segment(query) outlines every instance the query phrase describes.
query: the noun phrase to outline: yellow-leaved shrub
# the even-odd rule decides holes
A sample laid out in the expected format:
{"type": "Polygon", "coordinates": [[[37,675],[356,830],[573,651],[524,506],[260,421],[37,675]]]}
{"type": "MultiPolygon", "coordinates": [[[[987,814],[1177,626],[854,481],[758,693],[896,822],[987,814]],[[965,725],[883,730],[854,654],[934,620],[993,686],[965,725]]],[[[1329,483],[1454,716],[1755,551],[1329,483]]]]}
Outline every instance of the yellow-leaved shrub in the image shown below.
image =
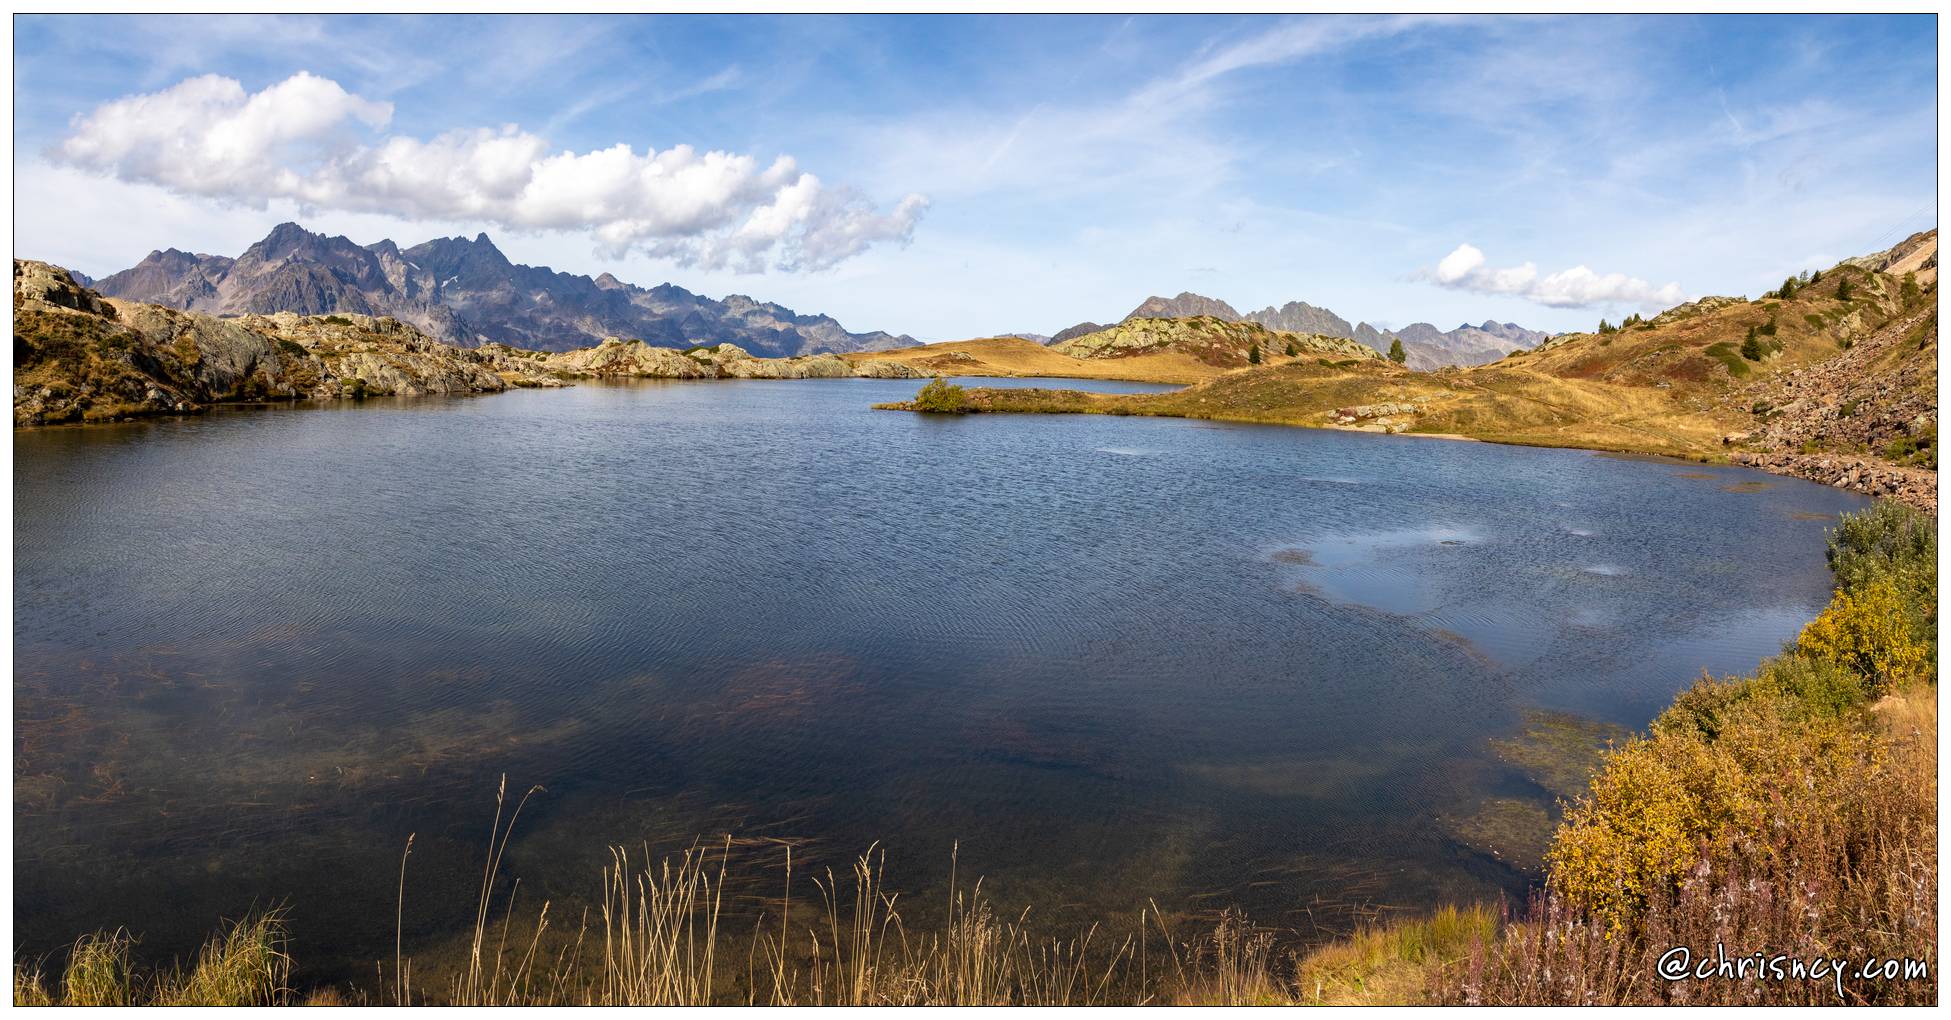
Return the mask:
{"type": "Polygon", "coordinates": [[[1839,774],[1872,763],[1876,756],[1863,729],[1838,715],[1798,711],[1798,696],[1786,691],[1773,674],[1795,667],[1791,659],[1772,663],[1756,678],[1732,681],[1703,680],[1654,724],[1652,737],[1635,740],[1612,752],[1583,800],[1570,807],[1549,851],[1550,885],[1565,900],[1603,919],[1609,932],[1629,929],[1654,895],[1670,890],[1705,858],[1731,853],[1750,860],[1774,852],[1773,831],[1803,826],[1833,808],[1821,791],[1834,789],[1839,774]]]}
{"type": "Polygon", "coordinates": [[[1727,809],[1728,786],[1708,778],[1720,765],[1705,743],[1691,738],[1663,739],[1636,740],[1612,752],[1604,771],[1595,778],[1588,798],[1570,809],[1549,850],[1550,880],[1556,892],[1606,918],[1609,929],[1619,929],[1642,910],[1650,893],[1658,884],[1676,882],[1696,860],[1699,844],[1712,834],[1727,809]]]}
{"type": "Polygon", "coordinates": [[[1857,590],[1839,589],[1824,612],[1801,632],[1795,649],[1799,654],[1834,662],[1865,677],[1877,690],[1923,674],[1930,661],[1931,650],[1913,637],[1903,602],[1895,585],[1886,577],[1876,577],[1857,590]]]}

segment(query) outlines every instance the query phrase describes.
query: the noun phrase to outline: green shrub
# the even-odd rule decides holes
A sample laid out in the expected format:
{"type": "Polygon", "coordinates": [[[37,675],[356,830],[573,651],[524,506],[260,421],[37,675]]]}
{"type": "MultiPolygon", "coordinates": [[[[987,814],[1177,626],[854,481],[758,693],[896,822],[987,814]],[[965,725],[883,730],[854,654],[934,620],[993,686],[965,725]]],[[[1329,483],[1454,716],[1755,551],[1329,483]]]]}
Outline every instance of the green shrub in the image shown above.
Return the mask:
{"type": "Polygon", "coordinates": [[[1257,365],[1262,363],[1262,358],[1259,344],[1256,342],[1250,345],[1248,356],[1248,363],[1252,365],[1257,365]]]}
{"type": "Polygon", "coordinates": [[[963,387],[950,383],[938,377],[925,385],[917,394],[913,402],[914,410],[929,413],[962,413],[966,411],[967,394],[963,387]]]}
{"type": "Polygon", "coordinates": [[[1742,377],[1750,374],[1750,368],[1733,344],[1726,342],[1718,342],[1707,347],[1704,352],[1707,356],[1721,363],[1733,377],[1742,377]]]}
{"type": "Polygon", "coordinates": [[[1394,338],[1386,355],[1390,361],[1399,364],[1406,363],[1406,352],[1399,338],[1394,338]]]}
{"type": "Polygon", "coordinates": [[[1901,465],[1921,467],[1936,471],[1935,440],[1935,423],[1915,434],[1900,436],[1886,444],[1883,453],[1886,459],[1901,465]]]}
{"type": "Polygon", "coordinates": [[[1787,700],[1791,717],[1811,718],[1838,717],[1859,708],[1868,701],[1872,688],[1863,676],[1830,661],[1795,655],[1784,655],[1764,665],[1757,686],[1780,695],[1787,700]]]}
{"type": "Polygon", "coordinates": [[[1829,536],[1827,560],[1840,590],[1862,590],[1880,577],[1890,579],[1909,607],[1913,633],[1919,640],[1935,642],[1937,539],[1935,521],[1924,513],[1891,501],[1881,501],[1865,511],[1844,515],[1829,536]]]}

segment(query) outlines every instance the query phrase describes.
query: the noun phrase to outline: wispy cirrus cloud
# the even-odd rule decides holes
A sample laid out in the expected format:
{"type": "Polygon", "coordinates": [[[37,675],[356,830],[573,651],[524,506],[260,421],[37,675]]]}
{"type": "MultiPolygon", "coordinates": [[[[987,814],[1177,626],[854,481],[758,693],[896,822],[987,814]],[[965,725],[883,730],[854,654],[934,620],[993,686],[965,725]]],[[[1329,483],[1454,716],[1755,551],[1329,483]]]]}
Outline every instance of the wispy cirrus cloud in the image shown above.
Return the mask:
{"type": "MultiPolygon", "coordinates": [[[[205,74],[154,93],[123,96],[76,117],[51,151],[54,158],[72,166],[189,195],[258,207],[286,199],[307,207],[417,219],[478,221],[518,230],[588,233],[606,255],[639,251],[685,264],[740,271],[827,269],[880,243],[906,243],[927,206],[926,197],[912,193],[884,211],[851,187],[828,185],[784,155],[765,163],[750,155],[677,146],[639,151],[627,142],[585,152],[552,151],[544,137],[513,126],[451,130],[429,138],[380,134],[395,114],[393,103],[363,98],[330,79],[301,72],[252,94],[236,79],[205,74]]],[[[698,88],[722,88],[723,81],[704,81],[698,88]]]]}
{"type": "Polygon", "coordinates": [[[1441,287],[1490,295],[1514,296],[1553,308],[1584,308],[1610,304],[1633,305],[1651,309],[1668,307],[1687,300],[1687,294],[1676,281],[1661,285],[1620,273],[1599,273],[1583,265],[1543,275],[1532,261],[1504,269],[1490,267],[1485,252],[1465,242],[1446,256],[1432,269],[1421,274],[1441,287]]]}

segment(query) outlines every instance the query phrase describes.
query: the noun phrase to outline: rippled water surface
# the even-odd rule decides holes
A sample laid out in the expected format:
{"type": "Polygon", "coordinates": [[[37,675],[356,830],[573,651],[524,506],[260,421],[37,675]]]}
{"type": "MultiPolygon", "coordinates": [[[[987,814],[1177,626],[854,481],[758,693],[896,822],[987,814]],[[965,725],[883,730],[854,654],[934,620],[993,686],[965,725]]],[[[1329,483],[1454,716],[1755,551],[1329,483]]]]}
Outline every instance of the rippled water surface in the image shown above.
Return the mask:
{"type": "MultiPolygon", "coordinates": [[[[572,903],[593,889],[609,843],[677,849],[697,836],[792,840],[805,867],[836,865],[877,839],[890,850],[889,885],[918,893],[940,885],[959,840],[959,866],[1007,905],[1049,918],[1133,916],[1147,898],[1186,913],[1232,903],[1297,932],[1355,909],[1520,893],[1531,876],[1463,824],[1487,802],[1550,804],[1550,794],[1491,750],[1537,708],[1638,728],[1700,671],[1741,672],[1775,650],[1826,601],[1822,529],[1857,497],[1789,479],[1590,453],[1164,419],[1034,416],[923,417],[868,408],[913,393],[912,381],[626,384],[324,409],[235,411],[179,422],[15,433],[15,918],[19,949],[41,953],[104,924],[145,932],[144,951],[167,955],[253,905],[286,902],[312,973],[366,975],[392,945],[399,849],[417,832],[407,897],[409,945],[431,946],[469,920],[498,777],[547,787],[524,811],[508,858],[526,896],[572,903]]],[[[748,850],[763,872],[776,844],[748,850]]]]}

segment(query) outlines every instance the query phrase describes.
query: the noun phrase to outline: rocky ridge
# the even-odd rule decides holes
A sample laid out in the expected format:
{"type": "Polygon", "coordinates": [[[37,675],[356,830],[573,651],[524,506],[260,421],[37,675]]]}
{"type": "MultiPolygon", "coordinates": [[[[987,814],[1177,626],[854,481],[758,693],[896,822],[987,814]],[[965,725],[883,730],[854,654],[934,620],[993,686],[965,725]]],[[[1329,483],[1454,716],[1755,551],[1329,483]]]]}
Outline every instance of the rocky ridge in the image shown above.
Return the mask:
{"type": "Polygon", "coordinates": [[[1098,323],[1085,321],[1059,331],[1050,338],[1047,345],[1053,345],[1061,342],[1101,331],[1110,327],[1098,323]]]}
{"type": "Polygon", "coordinates": [[[285,222],[236,258],[168,250],[154,251],[135,266],[104,278],[94,287],[106,296],[219,315],[290,312],[302,315],[353,314],[393,317],[436,339],[467,348],[491,341],[530,349],[571,350],[615,335],[680,346],[727,341],[764,356],[875,350],[915,345],[913,338],[880,332],[851,333],[829,316],[801,314],[783,306],[735,294],[716,301],[668,283],[650,289],[624,283],[608,273],[592,278],[511,262],[486,235],[434,239],[405,249],[388,239],[364,246],[285,222]]]}
{"type": "Polygon", "coordinates": [[[1136,317],[1110,328],[1052,344],[1051,351],[1079,358],[1115,358],[1170,350],[1187,354],[1208,364],[1229,368],[1251,364],[1251,353],[1256,346],[1264,363],[1286,358],[1290,344],[1296,356],[1367,359],[1380,359],[1380,353],[1352,339],[1272,330],[1255,322],[1233,321],[1205,315],[1183,318],[1136,317]]]}
{"type": "MultiPolygon", "coordinates": [[[[1409,368],[1420,370],[1485,364],[1496,361],[1513,350],[1533,347],[1551,338],[1547,333],[1489,319],[1480,325],[1465,323],[1448,332],[1422,321],[1394,331],[1380,329],[1366,322],[1354,324],[1328,309],[1297,301],[1242,314],[1225,301],[1184,291],[1171,299],[1152,295],[1126,315],[1121,324],[1144,318],[1182,318],[1207,316],[1229,322],[1252,322],[1279,331],[1352,339],[1379,352],[1387,352],[1395,341],[1402,342],[1409,368]]],[[[1084,323],[1056,335],[1059,342],[1106,328],[1084,323]]]]}
{"type": "Polygon", "coordinates": [[[901,364],[851,361],[829,354],[783,359],[756,358],[729,342],[683,351],[612,339],[592,348],[566,352],[531,351],[497,343],[470,349],[436,340],[394,317],[346,313],[307,315],[285,312],[224,318],[139,302],[104,298],[59,267],[28,260],[14,261],[15,365],[15,426],[118,420],[155,415],[193,413],[218,403],[496,392],[514,387],[559,386],[583,377],[748,378],[920,377],[927,374],[901,364]]]}

